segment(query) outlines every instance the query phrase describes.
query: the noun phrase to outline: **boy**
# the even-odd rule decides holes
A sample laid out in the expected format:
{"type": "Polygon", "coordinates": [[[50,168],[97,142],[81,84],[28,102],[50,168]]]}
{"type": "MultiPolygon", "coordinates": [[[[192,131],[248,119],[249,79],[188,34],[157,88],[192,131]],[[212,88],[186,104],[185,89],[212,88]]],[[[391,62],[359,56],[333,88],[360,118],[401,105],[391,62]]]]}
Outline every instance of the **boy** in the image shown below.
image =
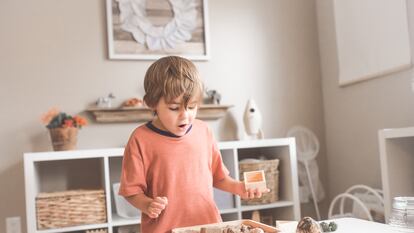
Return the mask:
{"type": "Polygon", "coordinates": [[[149,67],[146,73],[144,83],[145,94],[144,101],[154,112],[154,119],[146,124],[139,127],[132,133],[125,150],[122,168],[120,194],[126,198],[131,204],[142,211],[141,232],[146,233],[163,233],[170,232],[173,228],[220,222],[221,218],[213,197],[213,186],[222,190],[238,195],[242,198],[258,198],[263,194],[257,190],[245,190],[244,183],[231,178],[228,171],[223,164],[219,150],[211,132],[206,123],[195,119],[198,106],[202,99],[203,89],[196,67],[191,61],[180,57],[171,56],[159,59],[149,67]]]}

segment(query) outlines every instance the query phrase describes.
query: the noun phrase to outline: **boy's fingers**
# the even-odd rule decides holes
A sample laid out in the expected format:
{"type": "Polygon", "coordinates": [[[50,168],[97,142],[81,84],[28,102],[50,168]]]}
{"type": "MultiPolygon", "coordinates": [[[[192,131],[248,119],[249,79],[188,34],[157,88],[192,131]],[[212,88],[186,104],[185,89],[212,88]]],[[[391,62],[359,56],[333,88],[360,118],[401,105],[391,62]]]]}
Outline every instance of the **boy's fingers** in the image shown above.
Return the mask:
{"type": "Polygon", "coordinates": [[[147,215],[151,218],[158,218],[161,213],[165,208],[168,203],[168,201],[166,197],[156,197],[150,203],[148,207],[148,211],[147,215]]]}
{"type": "Polygon", "coordinates": [[[152,202],[150,206],[151,208],[156,209],[161,209],[159,210],[165,209],[165,205],[157,202],[152,202]]]}
{"type": "Polygon", "coordinates": [[[160,211],[163,211],[158,209],[154,211],[153,214],[157,215],[157,216],[162,212],[160,211]]]}
{"type": "Polygon", "coordinates": [[[149,210],[149,212],[153,213],[160,214],[160,213],[163,209],[155,207],[150,207],[149,210]]]}
{"type": "Polygon", "coordinates": [[[164,205],[167,205],[168,204],[168,200],[167,197],[157,197],[156,196],[155,201],[164,205]]]}
{"type": "Polygon", "coordinates": [[[254,198],[255,197],[255,193],[254,190],[250,189],[249,190],[249,198],[254,198]]]}
{"type": "Polygon", "coordinates": [[[257,187],[255,190],[254,188],[254,194],[255,198],[260,198],[261,194],[261,193],[257,187]]]}

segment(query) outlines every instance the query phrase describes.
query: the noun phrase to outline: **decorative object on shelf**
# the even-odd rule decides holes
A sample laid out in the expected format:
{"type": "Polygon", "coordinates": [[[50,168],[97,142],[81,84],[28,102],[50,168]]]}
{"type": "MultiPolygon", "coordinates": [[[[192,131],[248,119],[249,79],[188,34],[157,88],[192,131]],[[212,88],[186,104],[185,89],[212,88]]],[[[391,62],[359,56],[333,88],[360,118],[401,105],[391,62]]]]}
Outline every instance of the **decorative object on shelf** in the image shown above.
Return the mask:
{"type": "Polygon", "coordinates": [[[197,60],[204,60],[208,59],[208,33],[206,25],[207,15],[207,0],[181,0],[157,1],[135,0],[106,0],[107,14],[107,20],[109,48],[109,57],[112,59],[135,59],[154,60],[169,54],[184,56],[190,59],[197,60]]]}
{"type": "Polygon", "coordinates": [[[78,128],[70,127],[66,127],[68,128],[55,128],[49,129],[49,131],[52,143],[53,149],[56,151],[72,150],[76,149],[77,141],[78,128]]]}
{"type": "Polygon", "coordinates": [[[279,194],[278,196],[279,186],[279,173],[278,169],[279,163],[279,159],[266,160],[256,159],[244,159],[239,162],[239,176],[242,182],[244,179],[243,173],[251,171],[264,170],[265,177],[267,185],[267,188],[271,189],[269,193],[264,193],[261,198],[252,199],[248,200],[241,200],[243,205],[253,205],[273,203],[279,200],[279,194]]]}
{"type": "Polygon", "coordinates": [[[140,107],[144,105],[144,103],[142,99],[136,98],[131,98],[127,99],[127,100],[123,102],[122,107],[140,107]]]}
{"type": "Polygon", "coordinates": [[[219,93],[215,90],[207,90],[205,91],[206,97],[204,100],[204,103],[209,104],[215,104],[219,105],[221,100],[221,94],[219,93]]]}
{"type": "Polygon", "coordinates": [[[83,225],[89,224],[106,223],[106,211],[105,194],[104,190],[69,190],[71,191],[66,191],[50,193],[41,193],[37,195],[36,200],[37,229],[41,230],[64,227],[83,225]]]}
{"type": "Polygon", "coordinates": [[[102,97],[98,98],[98,100],[96,102],[96,106],[99,108],[111,108],[112,106],[112,100],[116,98],[115,97],[112,93],[109,93],[107,97],[102,97]]]}
{"type": "Polygon", "coordinates": [[[56,151],[67,150],[71,150],[76,148],[77,140],[77,136],[78,130],[87,124],[86,119],[78,115],[72,117],[72,116],[60,111],[56,108],[52,108],[46,113],[42,116],[41,120],[46,126],[49,130],[53,148],[56,151]]]}
{"type": "Polygon", "coordinates": [[[253,139],[262,139],[264,138],[264,134],[262,128],[262,117],[261,113],[253,99],[249,99],[246,105],[245,111],[244,114],[244,124],[246,132],[246,138],[253,139]]]}
{"type": "MultiPolygon", "coordinates": [[[[153,112],[150,108],[142,106],[132,107],[110,108],[88,108],[86,111],[90,112],[95,118],[96,122],[103,123],[131,122],[141,122],[150,120],[154,118],[153,112]]],[[[208,120],[215,120],[225,116],[227,112],[228,108],[232,107],[232,105],[220,105],[207,104],[199,106],[197,114],[197,119],[208,120]]]]}

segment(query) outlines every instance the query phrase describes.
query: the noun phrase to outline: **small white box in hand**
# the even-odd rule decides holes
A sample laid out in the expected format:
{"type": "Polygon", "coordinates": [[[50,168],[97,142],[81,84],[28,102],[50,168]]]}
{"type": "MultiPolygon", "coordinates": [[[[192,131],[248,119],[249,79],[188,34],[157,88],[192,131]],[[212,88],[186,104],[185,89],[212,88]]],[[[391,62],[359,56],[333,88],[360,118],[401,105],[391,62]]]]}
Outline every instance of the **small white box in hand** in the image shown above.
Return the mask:
{"type": "Polygon", "coordinates": [[[261,192],[263,192],[267,190],[266,181],[265,177],[264,170],[260,170],[256,171],[243,172],[244,177],[244,181],[246,189],[246,190],[250,188],[251,189],[256,189],[256,188],[261,192]]]}

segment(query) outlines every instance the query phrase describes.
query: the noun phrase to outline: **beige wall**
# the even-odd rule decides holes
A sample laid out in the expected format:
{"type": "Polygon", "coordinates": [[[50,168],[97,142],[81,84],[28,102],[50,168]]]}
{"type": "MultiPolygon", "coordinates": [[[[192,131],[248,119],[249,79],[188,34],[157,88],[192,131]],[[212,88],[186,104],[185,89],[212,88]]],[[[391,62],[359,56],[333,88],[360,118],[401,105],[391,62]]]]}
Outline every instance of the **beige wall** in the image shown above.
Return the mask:
{"type": "MultiPolygon", "coordinates": [[[[47,131],[39,120],[41,114],[54,105],[67,112],[74,114],[82,111],[99,97],[112,92],[117,96],[117,102],[136,95],[143,96],[142,80],[145,72],[151,61],[111,61],[107,59],[106,44],[105,0],[65,0],[57,1],[1,0],[0,5],[0,101],[2,109],[0,130],[0,233],[5,231],[4,218],[11,216],[25,216],[23,161],[23,152],[51,150],[47,131]]],[[[235,105],[227,118],[209,123],[220,140],[229,140],[237,138],[245,104],[250,97],[255,99],[263,114],[265,137],[284,137],[288,128],[296,124],[302,124],[314,130],[322,142],[322,150],[319,157],[322,174],[326,174],[324,151],[324,137],[322,97],[317,34],[315,2],[306,0],[263,0],[259,1],[245,0],[209,0],[211,52],[213,58],[209,61],[196,63],[208,87],[218,90],[223,95],[222,103],[235,105]]],[[[99,148],[123,146],[136,124],[92,124],[80,131],[78,148],[99,148]]]]}
{"type": "MultiPolygon", "coordinates": [[[[411,86],[413,73],[411,69],[343,87],[338,86],[335,36],[332,9],[332,1],[326,0],[318,0],[317,5],[320,46],[325,124],[329,181],[329,191],[331,198],[354,184],[365,184],[377,188],[381,188],[381,179],[377,130],[384,128],[406,127],[414,125],[414,96],[411,86]]],[[[411,36],[410,42],[413,43],[414,26],[413,22],[414,12],[414,5],[413,1],[408,1],[409,28],[411,36]]]]}

